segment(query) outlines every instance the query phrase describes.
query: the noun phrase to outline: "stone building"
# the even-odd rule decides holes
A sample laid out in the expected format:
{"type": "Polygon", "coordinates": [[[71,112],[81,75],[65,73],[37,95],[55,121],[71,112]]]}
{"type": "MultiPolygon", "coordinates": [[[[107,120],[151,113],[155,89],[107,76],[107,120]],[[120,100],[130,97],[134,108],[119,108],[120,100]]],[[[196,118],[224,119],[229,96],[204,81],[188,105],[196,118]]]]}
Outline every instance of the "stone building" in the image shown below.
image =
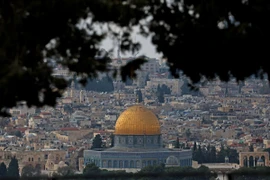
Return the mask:
{"type": "Polygon", "coordinates": [[[130,107],[121,114],[118,119],[115,126],[114,138],[114,147],[102,151],[88,150],[84,150],[84,165],[87,165],[89,163],[94,163],[102,169],[113,170],[124,170],[128,172],[135,172],[146,166],[151,165],[166,164],[166,160],[170,157],[169,159],[176,159],[174,165],[185,166],[192,166],[192,150],[181,150],[167,149],[163,148],[161,131],[159,121],[153,112],[141,105],[138,104],[130,107]]]}
{"type": "Polygon", "coordinates": [[[52,149],[42,149],[44,150],[36,151],[0,151],[0,163],[4,162],[8,167],[8,165],[12,157],[16,157],[18,160],[18,164],[21,171],[23,167],[30,164],[34,167],[39,166],[41,167],[41,170],[46,170],[46,168],[45,166],[47,162],[49,155],[54,158],[53,161],[57,164],[61,161],[65,161],[66,153],[64,150],[52,149]]]}

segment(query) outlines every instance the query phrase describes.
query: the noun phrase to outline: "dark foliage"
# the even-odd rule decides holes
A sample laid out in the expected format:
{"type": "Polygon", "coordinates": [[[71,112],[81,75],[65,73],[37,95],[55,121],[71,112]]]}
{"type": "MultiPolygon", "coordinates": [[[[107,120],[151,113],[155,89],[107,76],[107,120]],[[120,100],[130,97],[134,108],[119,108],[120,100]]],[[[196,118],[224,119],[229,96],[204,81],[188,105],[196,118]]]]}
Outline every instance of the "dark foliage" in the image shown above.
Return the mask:
{"type": "Polygon", "coordinates": [[[269,174],[270,167],[250,167],[252,168],[243,167],[228,174],[228,176],[230,179],[237,180],[252,180],[265,179],[269,179],[270,172],[269,174]]]}
{"type": "Polygon", "coordinates": [[[179,137],[177,137],[174,147],[175,148],[180,148],[180,144],[179,137]]]}
{"type": "MultiPolygon", "coordinates": [[[[191,83],[199,82],[203,76],[210,81],[218,76],[222,81],[228,81],[232,76],[239,80],[243,80],[253,74],[263,79],[263,72],[270,74],[270,67],[267,62],[268,52],[268,43],[270,39],[270,26],[268,22],[270,15],[270,2],[266,0],[243,1],[239,0],[187,1],[164,1],[140,0],[126,1],[88,0],[65,1],[44,0],[26,1],[18,0],[16,1],[0,1],[0,8],[0,99],[0,110],[2,115],[6,114],[8,108],[16,106],[18,102],[26,101],[28,106],[55,105],[56,99],[62,95],[63,91],[67,86],[67,81],[60,77],[52,76],[53,64],[60,64],[82,78],[81,82],[85,84],[87,78],[96,78],[99,72],[107,72],[112,70],[109,65],[110,59],[107,52],[100,51],[100,42],[106,37],[110,37],[115,40],[119,37],[119,32],[115,26],[121,27],[121,47],[122,51],[130,50],[134,52],[140,48],[140,44],[132,42],[131,33],[134,26],[139,25],[141,35],[150,36],[158,52],[162,52],[167,59],[168,65],[173,76],[178,78],[180,71],[191,79],[191,83]],[[84,23],[87,17],[91,17],[91,22],[84,23]],[[101,31],[97,30],[96,26],[102,26],[101,31]],[[77,26],[78,22],[81,26],[77,26]]],[[[120,74],[124,80],[137,77],[135,71],[146,61],[144,57],[139,57],[121,68],[120,74]]]]}
{"type": "Polygon", "coordinates": [[[102,143],[103,145],[102,139],[100,134],[98,134],[94,137],[92,145],[92,149],[98,148],[102,148],[102,143]]]}
{"type": "Polygon", "coordinates": [[[4,162],[3,161],[0,165],[0,178],[2,178],[6,177],[7,172],[7,168],[4,162]]]}
{"type": "Polygon", "coordinates": [[[198,163],[224,163],[225,161],[225,159],[226,155],[229,159],[229,162],[232,163],[238,163],[238,154],[236,150],[228,147],[226,149],[222,144],[220,151],[216,152],[216,150],[214,146],[207,145],[209,146],[205,147],[201,147],[201,145],[199,145],[197,149],[196,147],[196,150],[193,150],[193,160],[198,161],[198,163]]]}
{"type": "Polygon", "coordinates": [[[25,179],[33,177],[39,177],[41,174],[41,168],[40,166],[34,167],[30,164],[25,166],[24,166],[21,173],[21,177],[25,179]]]}
{"type": "Polygon", "coordinates": [[[100,79],[92,79],[94,80],[88,79],[88,80],[85,86],[86,87],[80,87],[80,89],[83,88],[88,91],[106,92],[112,92],[114,90],[113,81],[111,77],[107,76],[99,80],[100,79]]]}
{"type": "Polygon", "coordinates": [[[7,177],[10,178],[15,179],[19,179],[20,175],[19,174],[19,169],[18,160],[14,157],[12,157],[7,169],[7,177]]]}

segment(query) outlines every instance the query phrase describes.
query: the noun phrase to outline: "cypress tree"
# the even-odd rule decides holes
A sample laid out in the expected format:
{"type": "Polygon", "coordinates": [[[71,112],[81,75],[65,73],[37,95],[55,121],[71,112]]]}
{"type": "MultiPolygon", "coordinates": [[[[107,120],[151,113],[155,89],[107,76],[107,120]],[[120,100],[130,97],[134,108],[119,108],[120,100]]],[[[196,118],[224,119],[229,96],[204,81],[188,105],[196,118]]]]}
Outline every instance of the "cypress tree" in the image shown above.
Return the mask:
{"type": "Polygon", "coordinates": [[[254,148],[252,143],[249,147],[249,151],[252,152],[254,152],[254,148]]]}
{"type": "Polygon", "coordinates": [[[2,177],[6,177],[7,173],[7,168],[4,162],[3,161],[0,165],[0,179],[2,177]]]}
{"type": "Polygon", "coordinates": [[[102,139],[100,135],[101,134],[97,134],[94,139],[93,141],[92,148],[101,148],[102,146],[102,139]]]}
{"type": "Polygon", "coordinates": [[[7,177],[11,177],[13,179],[19,179],[20,177],[19,173],[19,169],[18,160],[14,157],[12,157],[7,170],[7,177]]]}
{"type": "Polygon", "coordinates": [[[195,141],[194,140],[193,151],[196,151],[197,149],[197,145],[195,141]]]}
{"type": "Polygon", "coordinates": [[[210,158],[210,163],[216,163],[216,158],[217,160],[216,155],[216,150],[215,146],[212,146],[210,150],[210,155],[209,160],[210,158]]]}
{"type": "Polygon", "coordinates": [[[180,146],[179,137],[177,137],[174,148],[180,148],[180,146]]]}
{"type": "Polygon", "coordinates": [[[199,144],[197,152],[198,159],[198,163],[200,163],[200,164],[205,162],[205,158],[201,148],[201,144],[200,146],[199,144]]]}

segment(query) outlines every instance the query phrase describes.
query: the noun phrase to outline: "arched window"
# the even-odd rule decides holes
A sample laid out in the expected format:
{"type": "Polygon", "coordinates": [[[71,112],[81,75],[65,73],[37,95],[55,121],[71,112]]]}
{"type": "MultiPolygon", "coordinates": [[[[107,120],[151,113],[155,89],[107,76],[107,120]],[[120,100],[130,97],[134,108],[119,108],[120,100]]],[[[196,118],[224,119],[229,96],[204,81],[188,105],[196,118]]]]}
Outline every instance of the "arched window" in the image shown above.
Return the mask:
{"type": "Polygon", "coordinates": [[[146,161],[144,159],[142,162],[142,166],[143,168],[146,167],[146,161]]]}
{"type": "Polygon", "coordinates": [[[130,168],[134,168],[134,161],[132,159],[130,162],[130,168]]]}
{"type": "Polygon", "coordinates": [[[140,161],[138,159],[136,162],[136,168],[140,168],[140,161]]]}
{"type": "Polygon", "coordinates": [[[121,159],[119,162],[119,168],[123,168],[123,161],[121,159]]]}
{"type": "Polygon", "coordinates": [[[104,159],[102,162],[102,167],[105,168],[106,166],[106,161],[104,159]]]}
{"type": "Polygon", "coordinates": [[[117,160],[114,160],[113,163],[113,168],[117,168],[117,160]]]}
{"type": "Polygon", "coordinates": [[[128,161],[126,159],[124,162],[124,168],[128,168],[128,161]]]}
{"type": "Polygon", "coordinates": [[[111,168],[112,166],[112,161],[110,159],[108,162],[108,168],[111,168]]]}

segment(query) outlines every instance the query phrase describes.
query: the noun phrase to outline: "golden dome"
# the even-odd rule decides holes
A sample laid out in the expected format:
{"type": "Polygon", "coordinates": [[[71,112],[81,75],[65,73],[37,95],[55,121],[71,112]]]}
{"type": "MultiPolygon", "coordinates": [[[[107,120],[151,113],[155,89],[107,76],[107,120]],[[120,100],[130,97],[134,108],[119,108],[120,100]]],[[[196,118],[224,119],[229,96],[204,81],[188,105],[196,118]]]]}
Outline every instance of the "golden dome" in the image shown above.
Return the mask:
{"type": "Polygon", "coordinates": [[[141,105],[137,105],[130,107],[122,113],[121,114],[117,120],[115,127],[115,135],[154,135],[161,134],[159,121],[158,120],[154,113],[145,107],[141,105]]]}

